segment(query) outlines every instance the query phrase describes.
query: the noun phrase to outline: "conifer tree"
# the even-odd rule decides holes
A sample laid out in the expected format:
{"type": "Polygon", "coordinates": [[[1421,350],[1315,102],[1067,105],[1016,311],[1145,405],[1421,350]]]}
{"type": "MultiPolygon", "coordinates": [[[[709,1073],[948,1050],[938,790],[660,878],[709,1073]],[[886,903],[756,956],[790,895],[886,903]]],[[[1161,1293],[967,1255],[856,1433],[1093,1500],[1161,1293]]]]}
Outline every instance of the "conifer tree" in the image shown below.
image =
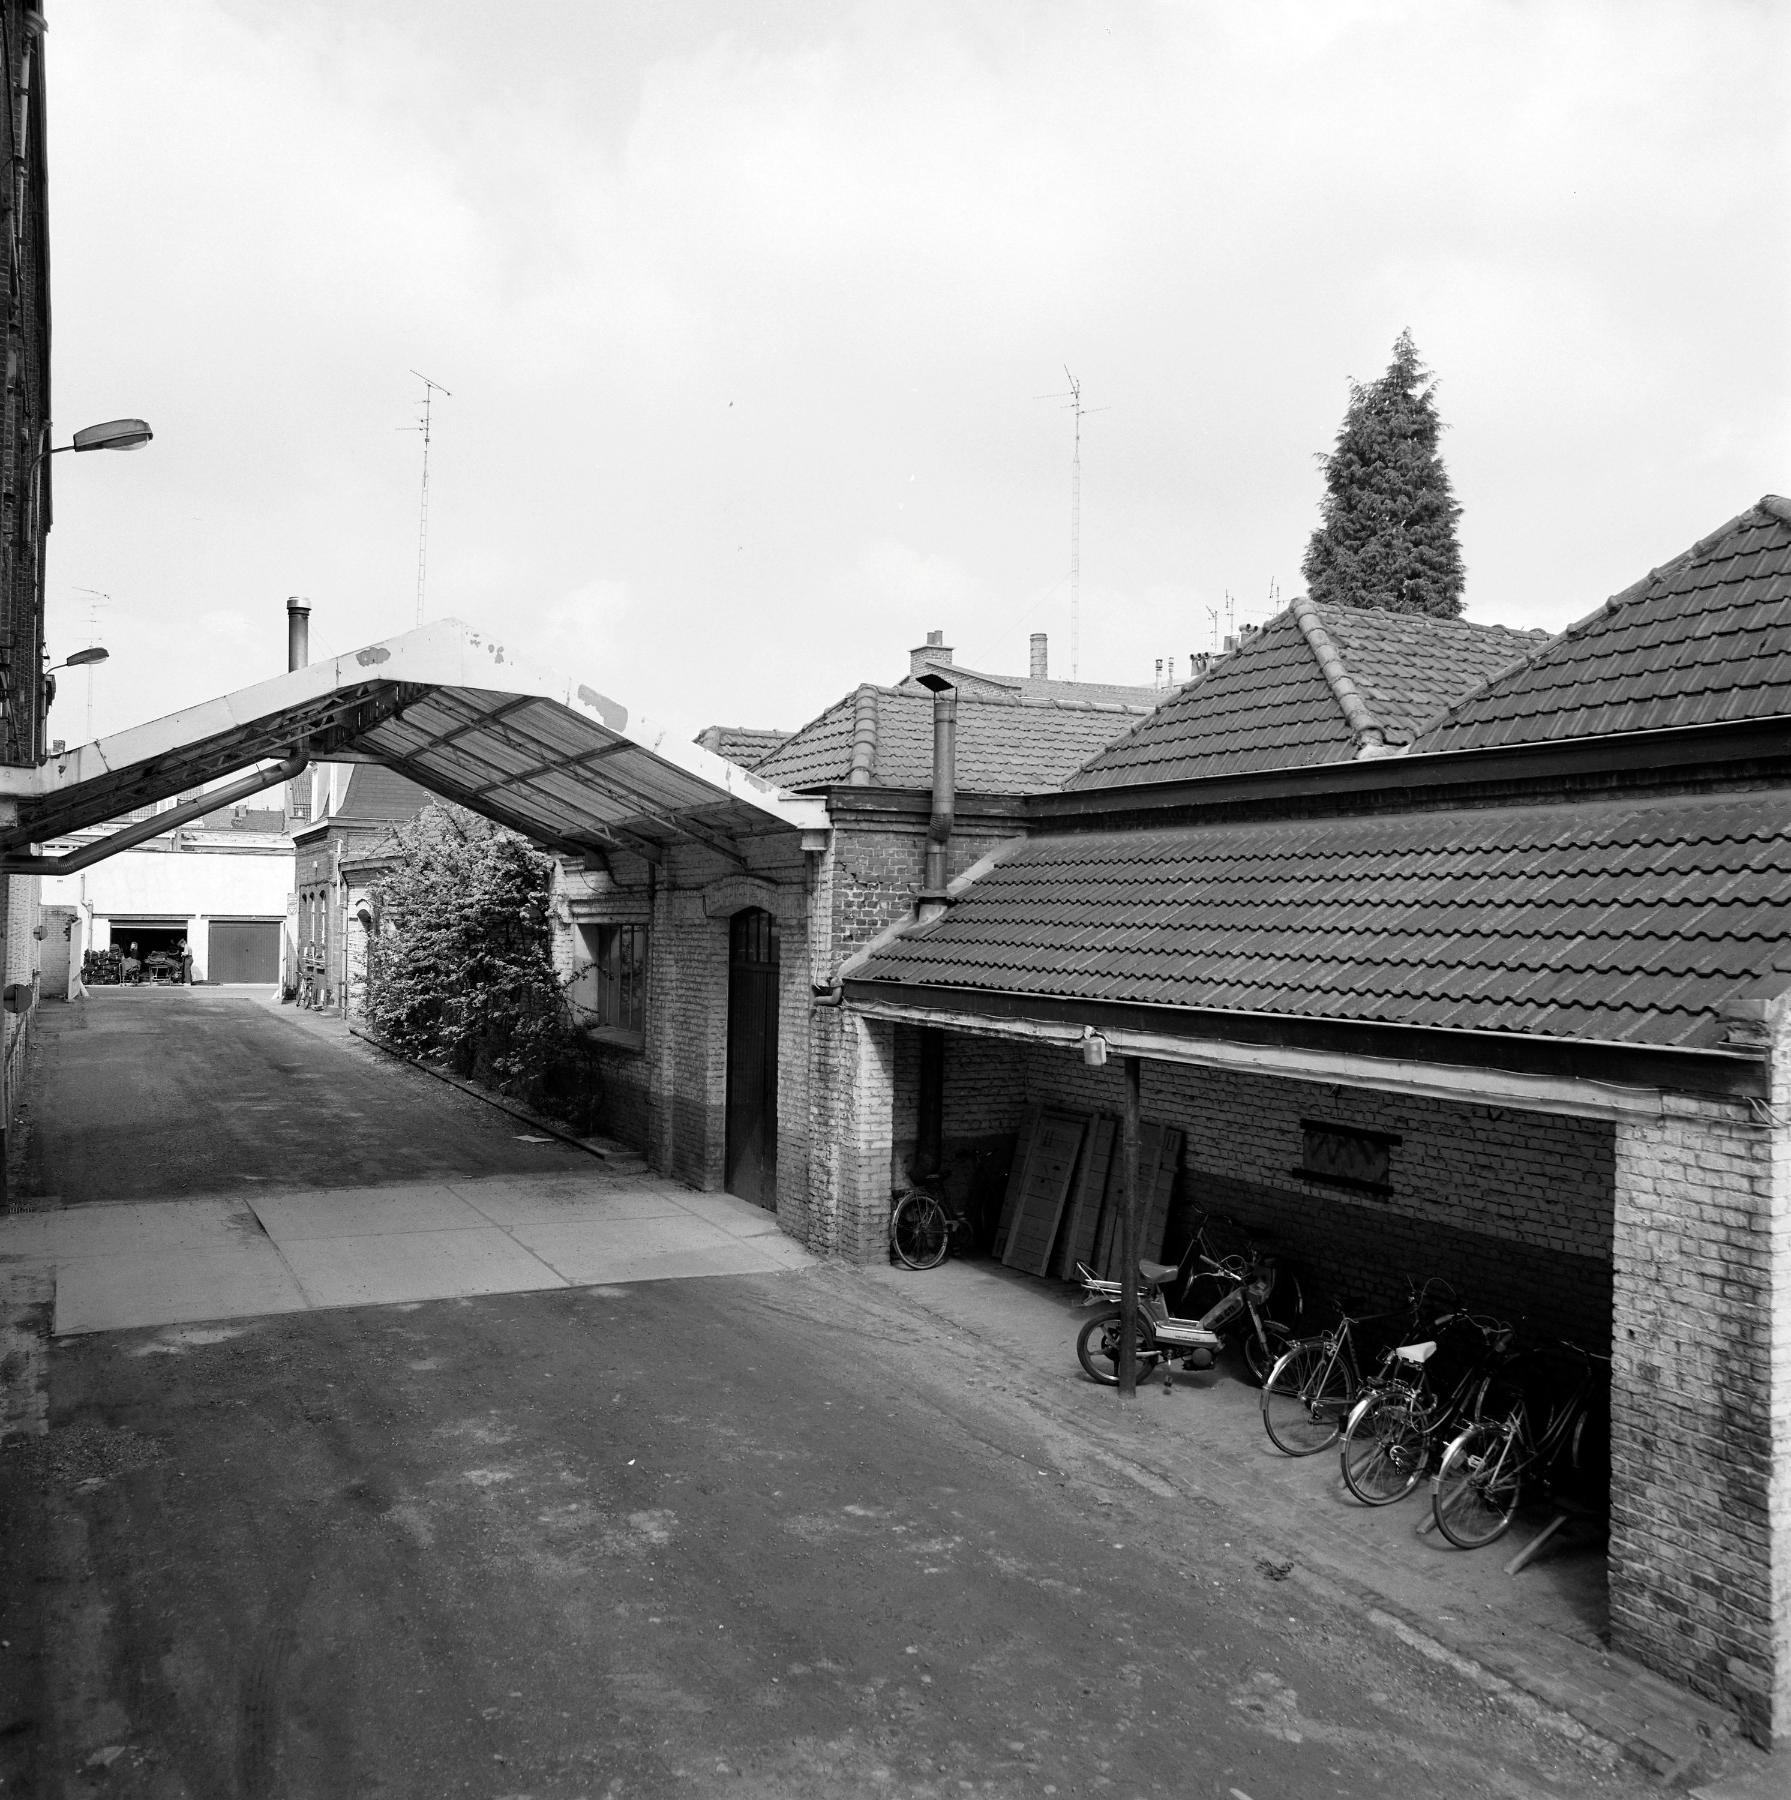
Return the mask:
{"type": "Polygon", "coordinates": [[[1409,328],[1401,333],[1385,376],[1370,384],[1351,383],[1351,400],[1332,453],[1319,457],[1327,479],[1320,526],[1313,533],[1302,566],[1311,599],[1454,618],[1461,612],[1464,571],[1455,529],[1460,511],[1438,448],[1442,427],[1434,403],[1435,383],[1421,364],[1409,328]]]}

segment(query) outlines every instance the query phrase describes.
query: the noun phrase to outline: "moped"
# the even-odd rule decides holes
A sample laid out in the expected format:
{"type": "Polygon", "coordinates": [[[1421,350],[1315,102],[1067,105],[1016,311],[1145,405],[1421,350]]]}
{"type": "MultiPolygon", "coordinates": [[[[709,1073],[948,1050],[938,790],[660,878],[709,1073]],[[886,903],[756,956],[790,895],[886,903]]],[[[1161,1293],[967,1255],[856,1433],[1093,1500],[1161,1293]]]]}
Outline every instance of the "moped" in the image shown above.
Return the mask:
{"type": "MultiPolygon", "coordinates": [[[[1245,1361],[1258,1384],[1290,1345],[1291,1331],[1263,1310],[1280,1274],[1276,1257],[1255,1246],[1246,1254],[1214,1258],[1208,1250],[1203,1219],[1177,1265],[1141,1260],[1136,1351],[1138,1379],[1175,1360],[1188,1370],[1211,1368],[1228,1335],[1240,1334],[1245,1361]],[[1195,1317],[1185,1311],[1194,1283],[1205,1280],[1221,1284],[1220,1298],[1195,1317]],[[1166,1298],[1165,1289],[1174,1289],[1175,1305],[1166,1298]]],[[[1121,1337],[1118,1281],[1105,1280],[1080,1262],[1076,1268],[1086,1293],[1082,1305],[1104,1307],[1081,1328],[1076,1345],[1079,1362],[1092,1380],[1109,1385],[1117,1383],[1121,1337]]]]}

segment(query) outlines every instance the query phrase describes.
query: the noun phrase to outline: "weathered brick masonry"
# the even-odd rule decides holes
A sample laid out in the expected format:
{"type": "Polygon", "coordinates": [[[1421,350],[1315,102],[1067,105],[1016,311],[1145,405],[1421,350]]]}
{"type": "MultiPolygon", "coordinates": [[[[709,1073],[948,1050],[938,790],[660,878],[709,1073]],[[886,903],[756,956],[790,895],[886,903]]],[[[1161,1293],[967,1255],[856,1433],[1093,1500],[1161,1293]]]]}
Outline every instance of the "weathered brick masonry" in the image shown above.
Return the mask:
{"type": "Polygon", "coordinates": [[[1791,1730],[1791,1214],[1787,1202],[1791,1155],[1791,1051],[1782,1025],[1775,1046],[1774,1106],[1766,1117],[1747,1107],[1669,1097],[1664,1117],[1617,1127],[1611,1598],[1613,1640],[1617,1646],[1708,1694],[1738,1705],[1752,1735],[1766,1742],[1791,1730]]]}
{"type": "MultiPolygon", "coordinates": [[[[797,1234],[810,1248],[863,1261],[886,1255],[889,1202],[897,1172],[891,1155],[892,1123],[898,1077],[895,1028],[830,1005],[814,1008],[811,1025],[812,1140],[817,1147],[805,1220],[797,1234]]],[[[812,916],[825,923],[825,938],[817,930],[815,982],[831,986],[843,963],[889,928],[910,919],[923,876],[929,801],[928,795],[847,787],[829,792],[833,845],[824,861],[812,916]]],[[[954,880],[1018,832],[1015,808],[1002,802],[961,799],[948,860],[948,879],[954,880]]]]}

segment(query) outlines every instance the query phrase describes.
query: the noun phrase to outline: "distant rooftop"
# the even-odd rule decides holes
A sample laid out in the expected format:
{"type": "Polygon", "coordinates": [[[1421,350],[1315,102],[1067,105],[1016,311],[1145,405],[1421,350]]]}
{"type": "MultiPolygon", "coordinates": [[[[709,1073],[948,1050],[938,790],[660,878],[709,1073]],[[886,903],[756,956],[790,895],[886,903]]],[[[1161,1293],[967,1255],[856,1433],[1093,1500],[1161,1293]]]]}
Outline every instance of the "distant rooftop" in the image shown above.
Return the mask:
{"type": "Polygon", "coordinates": [[[1081,789],[1198,778],[1345,760],[1405,748],[1435,718],[1501,672],[1534,656],[1550,642],[1548,634],[1414,614],[1317,603],[1301,595],[1232,653],[1211,661],[1194,681],[1175,691],[1146,719],[1068,779],[1065,787],[1081,789]]]}
{"type": "Polygon", "coordinates": [[[791,733],[771,729],[713,725],[698,733],[694,741],[703,748],[745,769],[751,769],[790,739],[791,733]]]}
{"type": "MultiPolygon", "coordinates": [[[[1149,711],[1145,705],[1033,695],[1009,690],[989,694],[959,693],[956,781],[962,791],[993,794],[1049,792],[1092,754],[1149,711]]],[[[796,790],[848,784],[925,789],[932,782],[932,694],[920,686],[889,688],[866,684],[837,702],[754,768],[757,777],[796,790]]]]}
{"type": "Polygon", "coordinates": [[[1029,673],[1025,676],[993,674],[956,665],[952,648],[944,644],[944,631],[931,631],[926,643],[910,650],[910,672],[897,686],[905,691],[926,692],[918,679],[932,668],[950,672],[950,678],[965,698],[1050,698],[1153,707],[1164,698],[1164,690],[1147,686],[1054,679],[1047,676],[1047,634],[1033,633],[1030,642],[1029,673]]]}

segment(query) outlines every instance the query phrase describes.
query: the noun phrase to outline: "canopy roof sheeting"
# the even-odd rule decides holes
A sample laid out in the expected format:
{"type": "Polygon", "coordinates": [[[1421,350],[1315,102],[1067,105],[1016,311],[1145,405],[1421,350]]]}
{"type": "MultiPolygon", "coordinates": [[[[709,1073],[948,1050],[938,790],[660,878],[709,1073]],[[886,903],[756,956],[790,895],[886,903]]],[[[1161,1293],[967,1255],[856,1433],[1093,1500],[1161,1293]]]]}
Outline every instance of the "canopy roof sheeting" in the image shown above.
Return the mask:
{"type": "Polygon", "coordinates": [[[0,769],[0,857],[21,858],[28,848],[242,772],[269,758],[383,762],[433,791],[559,850],[630,849],[658,860],[677,842],[699,842],[738,859],[737,838],[772,830],[823,831],[829,822],[823,802],[792,797],[737,766],[630,713],[629,708],[572,678],[542,675],[517,662],[502,643],[457,621],[442,621],[58,755],[39,769],[0,769]]]}

